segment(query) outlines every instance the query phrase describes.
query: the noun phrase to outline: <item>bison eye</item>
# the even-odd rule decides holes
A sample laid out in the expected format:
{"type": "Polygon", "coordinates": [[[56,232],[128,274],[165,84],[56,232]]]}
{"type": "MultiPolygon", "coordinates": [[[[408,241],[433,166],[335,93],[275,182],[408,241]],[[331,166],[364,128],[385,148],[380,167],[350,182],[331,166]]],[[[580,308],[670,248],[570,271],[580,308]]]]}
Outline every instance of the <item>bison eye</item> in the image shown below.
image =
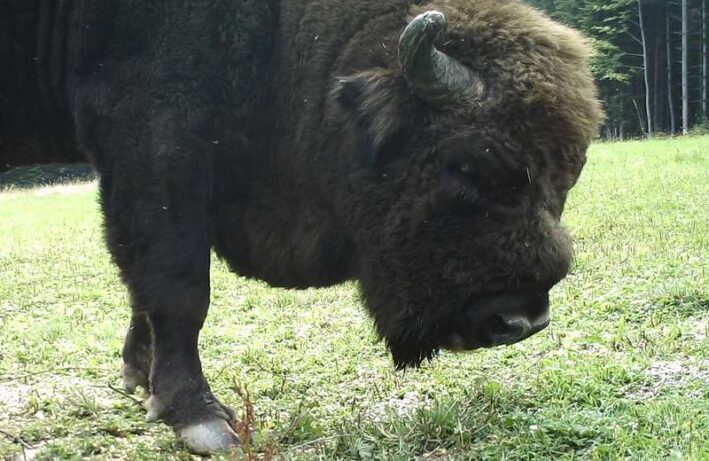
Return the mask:
{"type": "Polygon", "coordinates": [[[442,173],[442,186],[445,192],[448,196],[456,201],[462,201],[468,204],[474,203],[478,199],[477,180],[477,175],[474,169],[470,165],[457,163],[451,163],[445,167],[442,173]]]}

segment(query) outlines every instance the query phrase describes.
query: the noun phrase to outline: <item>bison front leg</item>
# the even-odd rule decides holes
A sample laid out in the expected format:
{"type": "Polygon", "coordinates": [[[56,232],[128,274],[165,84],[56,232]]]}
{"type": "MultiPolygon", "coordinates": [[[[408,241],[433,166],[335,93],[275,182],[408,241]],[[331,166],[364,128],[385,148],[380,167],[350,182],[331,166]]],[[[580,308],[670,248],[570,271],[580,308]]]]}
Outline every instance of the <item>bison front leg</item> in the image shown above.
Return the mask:
{"type": "Polygon", "coordinates": [[[207,219],[211,177],[209,155],[211,143],[185,129],[169,129],[162,117],[161,123],[144,138],[131,133],[111,142],[105,140],[98,145],[105,152],[99,159],[101,197],[108,245],[131,295],[132,319],[123,350],[123,376],[128,390],[144,385],[151,393],[145,404],[149,420],[162,420],[168,423],[192,451],[201,454],[231,449],[240,443],[232,427],[234,413],[214,396],[203,373],[198,350],[199,334],[208,312],[210,251],[207,219]],[[122,139],[139,140],[131,148],[123,147],[122,139]],[[120,155],[109,155],[120,148],[120,155]]]}
{"type": "Polygon", "coordinates": [[[207,454],[216,451],[225,451],[240,444],[238,437],[231,427],[235,419],[235,413],[223,404],[215,397],[202,373],[197,344],[201,322],[197,318],[185,316],[174,316],[157,313],[149,316],[154,337],[154,355],[150,375],[151,395],[146,403],[148,421],[162,419],[172,426],[191,450],[200,454],[207,454]]]}

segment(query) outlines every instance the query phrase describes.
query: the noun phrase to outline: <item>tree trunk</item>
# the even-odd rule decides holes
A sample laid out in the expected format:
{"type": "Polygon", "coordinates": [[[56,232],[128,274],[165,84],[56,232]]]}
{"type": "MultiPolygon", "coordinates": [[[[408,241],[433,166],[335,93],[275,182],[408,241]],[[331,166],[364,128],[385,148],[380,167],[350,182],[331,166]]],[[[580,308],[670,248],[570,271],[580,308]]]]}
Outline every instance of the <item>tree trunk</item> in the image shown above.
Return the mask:
{"type": "Polygon", "coordinates": [[[621,115],[619,123],[619,137],[622,142],[624,139],[624,127],[625,123],[624,104],[624,99],[622,95],[621,95],[619,99],[620,99],[620,113],[621,115]]]}
{"type": "Polygon", "coordinates": [[[682,125],[683,134],[685,135],[689,133],[689,95],[688,72],[688,9],[687,0],[682,0],[682,118],[683,116],[682,125]]]}
{"type": "Polygon", "coordinates": [[[666,37],[667,49],[666,53],[667,57],[667,61],[666,65],[667,69],[667,90],[670,120],[670,129],[673,136],[676,132],[676,117],[673,94],[673,79],[672,46],[671,23],[670,7],[668,4],[666,15],[666,37]]]}
{"type": "MultiPolygon", "coordinates": [[[[659,60],[660,40],[655,39],[653,70],[653,100],[652,104],[653,110],[653,127],[656,131],[661,129],[661,124],[660,115],[662,112],[659,102],[660,91],[659,84],[659,78],[660,74],[659,69],[660,58],[659,60]]],[[[655,30],[653,34],[656,38],[658,35],[655,30]]]]}
{"type": "Polygon", "coordinates": [[[701,13],[702,21],[702,119],[705,124],[709,119],[709,115],[707,111],[708,107],[707,86],[707,64],[708,66],[707,57],[707,19],[706,6],[707,0],[702,0],[702,9],[701,13]]]}
{"type": "Polygon", "coordinates": [[[637,0],[639,21],[640,34],[642,50],[645,91],[645,104],[647,124],[647,137],[653,137],[653,125],[651,103],[651,96],[649,76],[649,71],[648,52],[643,17],[642,0],[637,0]]]}
{"type": "Polygon", "coordinates": [[[642,116],[636,100],[637,99],[633,98],[632,101],[636,113],[638,118],[639,125],[641,132],[647,132],[645,125],[645,122],[642,116]]]}

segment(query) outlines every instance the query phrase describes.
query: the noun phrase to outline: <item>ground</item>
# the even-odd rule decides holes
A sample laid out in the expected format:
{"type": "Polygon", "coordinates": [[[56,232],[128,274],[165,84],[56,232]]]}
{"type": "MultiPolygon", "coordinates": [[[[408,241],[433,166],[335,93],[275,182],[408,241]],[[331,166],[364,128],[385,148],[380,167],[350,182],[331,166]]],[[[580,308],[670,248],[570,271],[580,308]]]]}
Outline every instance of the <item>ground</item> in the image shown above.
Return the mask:
{"type": "MultiPolygon", "coordinates": [[[[201,343],[206,372],[217,394],[229,405],[244,408],[235,386],[248,389],[254,409],[255,455],[261,459],[434,460],[709,459],[709,193],[709,137],[594,145],[587,167],[571,195],[563,221],[577,243],[573,273],[552,291],[552,327],[515,346],[464,354],[447,353],[416,371],[396,372],[383,344],[377,342],[353,283],[321,290],[287,291],[233,276],[222,262],[213,261],[212,305],[201,343]]],[[[137,402],[119,392],[120,347],[128,318],[127,297],[104,247],[94,183],[26,189],[17,188],[0,193],[0,459],[69,459],[194,460],[163,424],[146,423],[137,402]]],[[[248,452],[231,456],[248,459],[248,452]]]]}

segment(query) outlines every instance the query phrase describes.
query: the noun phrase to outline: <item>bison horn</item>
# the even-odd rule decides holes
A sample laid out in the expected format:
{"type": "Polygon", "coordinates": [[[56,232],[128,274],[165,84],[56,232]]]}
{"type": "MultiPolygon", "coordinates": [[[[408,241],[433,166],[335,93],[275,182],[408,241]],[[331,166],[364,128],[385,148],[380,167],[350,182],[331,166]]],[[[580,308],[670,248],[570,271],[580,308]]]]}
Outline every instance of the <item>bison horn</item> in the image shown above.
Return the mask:
{"type": "Polygon", "coordinates": [[[445,15],[437,11],[429,11],[419,15],[410,22],[401,35],[398,46],[399,60],[403,75],[412,91],[425,101],[437,108],[446,108],[479,98],[483,90],[483,84],[476,72],[435,48],[434,42],[447,25],[445,15]]]}

